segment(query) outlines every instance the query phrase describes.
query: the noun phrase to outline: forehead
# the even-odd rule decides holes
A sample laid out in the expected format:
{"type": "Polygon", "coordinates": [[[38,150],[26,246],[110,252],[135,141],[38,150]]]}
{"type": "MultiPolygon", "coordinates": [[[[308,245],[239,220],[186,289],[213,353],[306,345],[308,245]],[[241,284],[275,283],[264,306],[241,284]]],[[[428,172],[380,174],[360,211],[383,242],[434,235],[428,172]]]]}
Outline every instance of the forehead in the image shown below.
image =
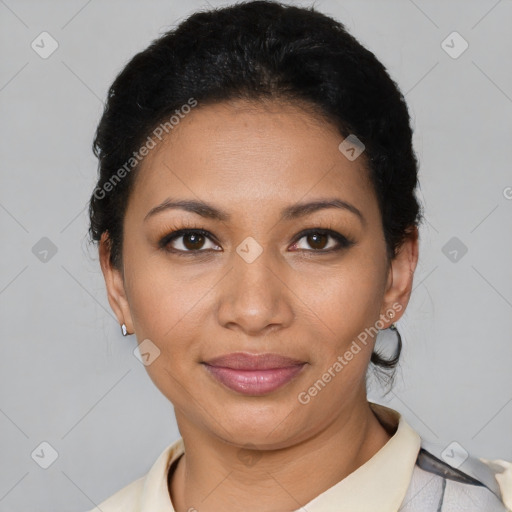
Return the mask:
{"type": "Polygon", "coordinates": [[[239,100],[235,102],[198,106],[180,119],[179,123],[145,158],[140,167],[130,202],[131,207],[147,211],[170,196],[174,198],[200,199],[221,205],[228,210],[230,204],[234,209],[245,210],[265,204],[270,210],[274,206],[278,209],[302,199],[337,196],[363,205],[375,199],[373,189],[369,181],[364,154],[352,162],[337,148],[344,138],[333,124],[322,118],[293,105],[278,103],[257,103],[239,100]]]}

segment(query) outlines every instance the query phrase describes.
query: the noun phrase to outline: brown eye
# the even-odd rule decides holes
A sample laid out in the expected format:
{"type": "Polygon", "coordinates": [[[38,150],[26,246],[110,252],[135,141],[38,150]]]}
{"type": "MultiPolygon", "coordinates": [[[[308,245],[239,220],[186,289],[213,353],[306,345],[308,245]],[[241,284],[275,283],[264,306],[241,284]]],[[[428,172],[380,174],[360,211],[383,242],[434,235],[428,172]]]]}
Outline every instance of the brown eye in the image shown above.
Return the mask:
{"type": "Polygon", "coordinates": [[[166,251],[182,255],[192,254],[202,252],[208,252],[208,250],[217,250],[218,246],[214,243],[207,232],[203,230],[182,229],[173,232],[166,236],[160,241],[159,246],[166,251]],[[210,242],[211,246],[205,248],[206,242],[210,242]]]}
{"type": "Polygon", "coordinates": [[[307,242],[312,248],[321,250],[325,249],[325,247],[328,243],[329,235],[315,233],[317,234],[311,234],[306,236],[307,242]]]}
{"type": "Polygon", "coordinates": [[[328,253],[347,248],[355,244],[355,242],[340,234],[332,230],[320,229],[310,229],[299,234],[297,238],[297,242],[294,243],[293,248],[303,250],[310,252],[328,253]],[[304,239],[305,239],[307,247],[300,247],[299,242],[304,239]],[[330,239],[334,242],[329,242],[330,239]]]}
{"type": "Polygon", "coordinates": [[[197,233],[191,233],[189,234],[183,235],[183,244],[186,249],[191,250],[196,250],[201,249],[204,243],[206,238],[202,235],[197,233]]]}

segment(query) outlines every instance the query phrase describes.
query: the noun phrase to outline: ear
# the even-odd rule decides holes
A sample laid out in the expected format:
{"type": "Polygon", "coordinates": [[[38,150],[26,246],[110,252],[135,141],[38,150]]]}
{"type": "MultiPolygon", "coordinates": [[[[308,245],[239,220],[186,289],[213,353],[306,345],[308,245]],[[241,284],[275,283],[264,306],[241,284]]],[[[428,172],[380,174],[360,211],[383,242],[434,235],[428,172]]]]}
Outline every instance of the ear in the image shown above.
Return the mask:
{"type": "Polygon", "coordinates": [[[120,325],[125,323],[128,333],[134,333],[133,323],[127,298],[124,286],[124,279],[121,271],[112,266],[110,259],[111,249],[111,242],[107,232],[104,232],[101,237],[99,245],[99,255],[100,263],[106,286],[109,304],[116,315],[120,325]]]}
{"type": "Polygon", "coordinates": [[[397,321],[404,313],[411,295],[414,274],[417,264],[419,255],[418,228],[415,226],[410,230],[406,239],[400,248],[398,253],[390,263],[387,283],[380,317],[389,322],[386,327],[397,321]],[[396,314],[392,317],[388,315],[391,310],[396,314]]]}

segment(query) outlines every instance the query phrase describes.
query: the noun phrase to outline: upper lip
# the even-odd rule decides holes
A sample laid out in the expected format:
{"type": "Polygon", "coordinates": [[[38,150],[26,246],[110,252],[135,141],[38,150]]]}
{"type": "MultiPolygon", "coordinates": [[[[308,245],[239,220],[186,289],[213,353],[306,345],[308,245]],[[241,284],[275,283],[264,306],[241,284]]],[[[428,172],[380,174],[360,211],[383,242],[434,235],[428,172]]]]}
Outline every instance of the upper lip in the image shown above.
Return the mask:
{"type": "Polygon", "coordinates": [[[289,367],[303,364],[306,362],[299,360],[273,353],[255,354],[239,352],[223,355],[204,362],[211,366],[215,366],[241,370],[253,370],[272,369],[289,367]]]}

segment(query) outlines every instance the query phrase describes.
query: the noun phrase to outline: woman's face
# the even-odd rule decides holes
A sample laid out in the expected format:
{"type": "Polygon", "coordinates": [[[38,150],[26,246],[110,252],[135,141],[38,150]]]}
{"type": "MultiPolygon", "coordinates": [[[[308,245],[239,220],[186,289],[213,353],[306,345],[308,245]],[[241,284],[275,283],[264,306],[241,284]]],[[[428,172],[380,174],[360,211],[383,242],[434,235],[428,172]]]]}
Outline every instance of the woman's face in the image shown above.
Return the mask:
{"type": "Polygon", "coordinates": [[[276,103],[266,106],[242,101],[199,107],[184,117],[165,140],[152,150],[142,163],[128,204],[124,224],[124,279],[102,259],[111,304],[118,317],[137,338],[146,357],[146,368],[153,382],[173,404],[179,424],[188,424],[234,444],[273,447],[290,445],[315,434],[365,400],[365,377],[374,342],[371,334],[355,351],[353,343],[369,327],[386,328],[401,315],[385,318],[386,311],[406,309],[416,258],[398,257],[389,268],[377,200],[364,163],[364,154],[352,161],[338,147],[343,139],[333,126],[294,107],[276,103]],[[214,358],[240,352],[248,354],[275,354],[296,360],[294,369],[252,371],[231,369],[208,366],[214,358]],[[206,207],[194,212],[173,207],[152,210],[167,201],[203,202],[220,213],[220,220],[206,207]],[[303,208],[304,204],[335,200],[350,207],[303,208]],[[207,233],[186,233],[172,240],[164,238],[177,229],[198,229],[207,233]]]}

